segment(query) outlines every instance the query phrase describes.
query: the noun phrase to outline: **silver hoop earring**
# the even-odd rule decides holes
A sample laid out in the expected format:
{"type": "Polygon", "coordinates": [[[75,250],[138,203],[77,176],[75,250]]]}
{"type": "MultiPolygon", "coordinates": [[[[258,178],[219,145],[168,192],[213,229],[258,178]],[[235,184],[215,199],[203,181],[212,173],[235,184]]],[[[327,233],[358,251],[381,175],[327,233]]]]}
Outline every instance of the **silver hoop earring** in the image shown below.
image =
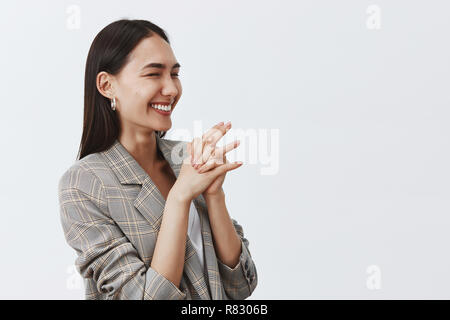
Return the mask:
{"type": "Polygon", "coordinates": [[[111,101],[111,107],[114,112],[116,109],[116,101],[114,96],[113,99],[111,101]]]}

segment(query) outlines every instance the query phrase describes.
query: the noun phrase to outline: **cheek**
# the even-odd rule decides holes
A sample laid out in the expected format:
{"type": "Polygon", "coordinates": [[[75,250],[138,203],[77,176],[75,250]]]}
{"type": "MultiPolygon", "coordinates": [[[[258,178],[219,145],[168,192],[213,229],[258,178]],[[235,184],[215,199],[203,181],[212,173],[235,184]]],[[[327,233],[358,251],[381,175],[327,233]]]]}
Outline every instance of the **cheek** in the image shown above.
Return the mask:
{"type": "Polygon", "coordinates": [[[130,99],[137,100],[145,98],[149,91],[151,91],[151,87],[144,81],[140,79],[136,79],[138,80],[129,80],[125,82],[122,82],[121,87],[121,92],[123,96],[124,99],[130,99]]]}
{"type": "Polygon", "coordinates": [[[144,110],[156,94],[156,91],[149,87],[141,86],[136,86],[127,88],[124,98],[126,102],[125,103],[137,112],[144,110]]]}
{"type": "Polygon", "coordinates": [[[182,91],[182,87],[181,82],[179,79],[176,83],[176,84],[177,89],[179,93],[180,95],[182,91]]]}
{"type": "Polygon", "coordinates": [[[141,84],[137,84],[133,89],[133,92],[134,98],[136,102],[140,102],[146,105],[152,100],[157,93],[157,89],[150,85],[149,83],[145,84],[139,83],[141,84]]]}
{"type": "Polygon", "coordinates": [[[122,93],[124,93],[121,100],[122,114],[125,118],[132,119],[138,119],[142,118],[144,113],[147,112],[147,98],[145,94],[142,90],[137,90],[136,88],[130,89],[122,93]]]}
{"type": "Polygon", "coordinates": [[[177,92],[178,90],[177,98],[175,99],[179,99],[181,97],[182,93],[182,87],[180,81],[177,86],[176,86],[177,88],[177,92]]]}

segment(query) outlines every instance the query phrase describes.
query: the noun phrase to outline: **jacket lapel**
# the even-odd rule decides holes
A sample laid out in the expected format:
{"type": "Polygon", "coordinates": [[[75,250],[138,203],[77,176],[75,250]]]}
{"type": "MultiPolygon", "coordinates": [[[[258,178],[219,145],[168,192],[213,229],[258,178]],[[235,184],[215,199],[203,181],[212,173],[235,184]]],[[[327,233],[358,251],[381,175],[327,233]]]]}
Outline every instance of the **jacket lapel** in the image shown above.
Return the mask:
{"type": "MultiPolygon", "coordinates": [[[[118,140],[116,139],[112,147],[103,153],[110,163],[110,166],[118,178],[121,184],[125,185],[132,184],[136,184],[143,185],[133,203],[135,207],[157,232],[159,233],[160,228],[165,205],[165,201],[162,195],[150,177],[118,140]]],[[[184,272],[202,299],[211,299],[211,293],[214,300],[222,300],[222,291],[220,285],[220,281],[217,262],[212,240],[209,220],[204,218],[207,214],[206,203],[202,195],[193,200],[200,217],[204,251],[205,256],[204,261],[206,270],[202,269],[200,261],[196,251],[188,235],[186,241],[185,261],[184,272]],[[205,273],[208,274],[209,288],[206,284],[205,273]],[[199,273],[198,270],[204,270],[204,272],[199,273]]],[[[168,140],[162,139],[156,136],[157,146],[170,166],[178,179],[183,159],[186,153],[186,142],[182,141],[168,140]]]]}

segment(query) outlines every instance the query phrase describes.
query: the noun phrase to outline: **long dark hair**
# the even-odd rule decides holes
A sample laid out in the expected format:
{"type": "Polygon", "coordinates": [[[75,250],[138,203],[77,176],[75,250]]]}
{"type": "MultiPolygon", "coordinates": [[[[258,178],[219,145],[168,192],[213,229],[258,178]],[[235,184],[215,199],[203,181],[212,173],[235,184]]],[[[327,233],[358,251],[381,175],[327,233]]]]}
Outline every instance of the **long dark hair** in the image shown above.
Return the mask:
{"type": "MultiPolygon", "coordinates": [[[[81,159],[90,154],[103,151],[109,148],[119,136],[120,124],[117,113],[111,109],[111,103],[109,99],[105,97],[97,90],[96,81],[97,74],[102,71],[108,72],[113,75],[118,74],[126,63],[130,53],[143,38],[152,37],[155,33],[170,44],[168,37],[163,29],[148,21],[144,20],[137,20],[121,19],[108,25],[100,31],[92,42],[87,58],[85,70],[84,105],[84,115],[82,136],[78,155],[76,159],[81,159]]],[[[154,131],[161,138],[165,136],[166,132],[154,131]]]]}

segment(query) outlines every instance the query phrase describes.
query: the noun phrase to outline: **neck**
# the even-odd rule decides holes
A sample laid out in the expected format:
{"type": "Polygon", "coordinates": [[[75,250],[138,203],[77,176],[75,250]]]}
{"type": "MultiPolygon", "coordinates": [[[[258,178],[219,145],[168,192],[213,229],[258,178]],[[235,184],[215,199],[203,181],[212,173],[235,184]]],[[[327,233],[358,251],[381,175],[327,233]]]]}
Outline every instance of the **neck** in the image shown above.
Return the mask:
{"type": "Polygon", "coordinates": [[[149,170],[151,171],[159,165],[161,161],[160,157],[158,155],[157,149],[156,132],[152,130],[151,134],[140,134],[136,133],[131,135],[121,133],[118,138],[119,142],[123,145],[144,170],[148,171],[149,170]]]}

